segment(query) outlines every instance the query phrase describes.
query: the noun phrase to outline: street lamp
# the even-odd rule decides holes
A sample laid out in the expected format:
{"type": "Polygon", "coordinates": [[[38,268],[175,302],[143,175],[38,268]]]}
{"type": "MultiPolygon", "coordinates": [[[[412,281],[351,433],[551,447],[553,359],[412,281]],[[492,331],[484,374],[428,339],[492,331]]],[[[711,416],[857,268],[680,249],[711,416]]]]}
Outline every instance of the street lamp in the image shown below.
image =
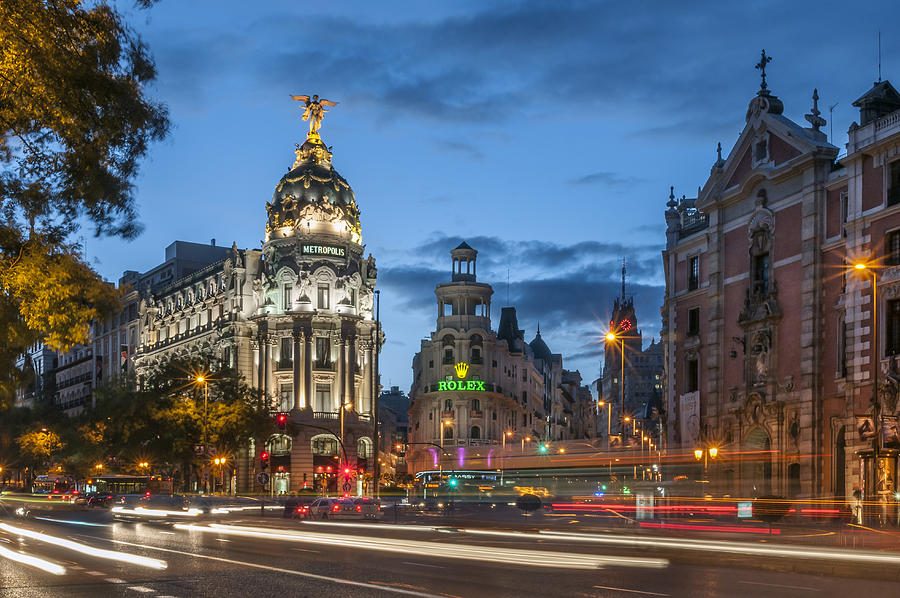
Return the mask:
{"type": "Polygon", "coordinates": [[[453,422],[449,420],[442,420],[440,427],[440,445],[443,450],[444,444],[444,430],[445,426],[451,426],[453,422]]]}
{"type": "MultiPolygon", "coordinates": [[[[344,442],[344,429],[345,425],[344,422],[345,414],[345,410],[350,408],[354,405],[350,402],[347,402],[341,405],[340,412],[340,441],[343,448],[344,442]]],[[[345,462],[346,460],[346,453],[345,455],[345,462]]],[[[377,449],[376,451],[375,451],[377,456],[377,449]]]]}
{"type": "Polygon", "coordinates": [[[611,409],[612,405],[610,401],[609,403],[601,400],[598,403],[598,407],[602,410],[603,406],[608,406],[607,425],[607,452],[610,448],[611,419],[611,409]]]}
{"type": "Polygon", "coordinates": [[[204,468],[204,493],[208,493],[208,475],[206,471],[206,465],[205,458],[208,453],[208,379],[203,373],[196,376],[195,380],[198,384],[202,384],[204,389],[204,402],[203,425],[203,446],[204,468]]]}
{"type": "Polygon", "coordinates": [[[704,478],[707,478],[708,468],[708,459],[710,458],[715,459],[718,454],[718,447],[707,447],[705,448],[699,448],[694,450],[694,456],[697,461],[703,460],[704,466],[704,478]]]}
{"type": "MultiPolygon", "coordinates": [[[[619,339],[620,349],[620,361],[621,369],[619,381],[620,393],[620,414],[624,414],[625,410],[624,367],[624,343],[625,337],[611,331],[607,333],[606,338],[608,342],[614,342],[619,339]]],[[[623,430],[623,441],[624,439],[624,428],[623,430]]]]}
{"type": "Polygon", "coordinates": [[[873,415],[875,431],[873,457],[877,468],[881,438],[881,423],[880,419],[881,407],[878,395],[878,377],[880,366],[880,355],[878,343],[877,294],[877,275],[875,271],[869,264],[858,262],[853,266],[860,274],[867,273],[871,275],[872,285],[871,307],[872,313],[872,351],[874,367],[873,372],[873,389],[871,399],[873,406],[873,415]]]}
{"type": "Polygon", "coordinates": [[[521,442],[521,450],[524,455],[524,446],[525,442],[531,442],[531,437],[529,436],[524,436],[521,442]]]}

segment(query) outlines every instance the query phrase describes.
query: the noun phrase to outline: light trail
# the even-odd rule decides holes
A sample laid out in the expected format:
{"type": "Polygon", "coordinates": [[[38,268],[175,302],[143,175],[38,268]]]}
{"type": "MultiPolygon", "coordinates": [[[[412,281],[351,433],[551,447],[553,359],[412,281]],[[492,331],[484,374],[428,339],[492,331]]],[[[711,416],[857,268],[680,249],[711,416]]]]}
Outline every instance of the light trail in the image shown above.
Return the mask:
{"type": "Polygon", "coordinates": [[[391,529],[403,531],[442,532],[448,528],[444,527],[398,524],[364,523],[350,523],[319,521],[303,521],[303,525],[324,526],[330,526],[348,528],[375,529],[383,530],[384,529],[391,529]]]}
{"type": "Polygon", "coordinates": [[[63,566],[26,554],[16,552],[0,546],[0,556],[19,563],[31,566],[56,575],[63,575],[67,572],[63,566]]]}
{"type": "Polygon", "coordinates": [[[284,531],[274,529],[213,524],[206,526],[175,524],[175,528],[196,532],[225,534],[257,538],[373,550],[415,555],[431,554],[442,558],[470,560],[534,567],[581,569],[597,569],[606,566],[621,566],[655,568],[665,568],[669,562],[664,559],[628,557],[568,553],[538,550],[475,546],[443,542],[431,542],[400,539],[284,531]]]}
{"type": "Polygon", "coordinates": [[[33,519],[65,524],[74,525],[96,527],[109,527],[109,525],[105,524],[89,522],[74,520],[67,520],[36,516],[33,519]]]}
{"type": "Polygon", "coordinates": [[[167,568],[167,563],[161,560],[132,554],[95,548],[84,544],[26,529],[12,526],[0,522],[0,529],[21,536],[44,542],[91,556],[133,564],[159,570],[167,568]]]}

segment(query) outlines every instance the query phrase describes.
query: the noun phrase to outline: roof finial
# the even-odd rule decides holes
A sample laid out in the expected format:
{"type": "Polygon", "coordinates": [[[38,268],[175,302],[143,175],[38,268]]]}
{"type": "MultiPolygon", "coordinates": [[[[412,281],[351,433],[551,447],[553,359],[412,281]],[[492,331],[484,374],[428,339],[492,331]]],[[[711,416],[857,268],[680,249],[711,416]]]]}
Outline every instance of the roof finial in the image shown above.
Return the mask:
{"type": "Polygon", "coordinates": [[[771,57],[766,55],[764,48],[761,53],[761,57],[760,62],[755,65],[756,69],[760,70],[761,74],[761,86],[758,95],[768,95],[765,68],[766,70],[766,65],[772,61],[771,57]]]}
{"type": "Polygon", "coordinates": [[[625,289],[626,267],[626,261],[623,257],[622,266],[622,302],[624,306],[625,300],[625,289]]]}
{"type": "Polygon", "coordinates": [[[721,142],[717,142],[717,162],[721,162],[722,160],[722,149],[721,142]]]}
{"type": "Polygon", "coordinates": [[[538,320],[537,327],[537,336],[540,336],[540,323],[538,320]]]}
{"type": "Polygon", "coordinates": [[[675,199],[674,192],[674,186],[670,186],[670,191],[669,200],[666,204],[667,207],[671,209],[675,209],[677,207],[677,203],[675,199]]]}
{"type": "Polygon", "coordinates": [[[817,92],[817,88],[815,88],[812,96],[813,102],[813,107],[810,114],[805,114],[805,119],[811,124],[814,131],[818,132],[820,127],[826,124],[826,120],[820,117],[820,112],[818,108],[818,103],[819,97],[817,92]]]}

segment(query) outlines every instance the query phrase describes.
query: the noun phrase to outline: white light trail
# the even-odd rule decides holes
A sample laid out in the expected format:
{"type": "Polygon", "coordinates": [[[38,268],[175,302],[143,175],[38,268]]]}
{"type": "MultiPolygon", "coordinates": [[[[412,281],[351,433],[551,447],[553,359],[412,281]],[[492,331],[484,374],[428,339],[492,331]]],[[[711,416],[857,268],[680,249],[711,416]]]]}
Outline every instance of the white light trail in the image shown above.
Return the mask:
{"type": "Polygon", "coordinates": [[[132,554],[95,548],[84,544],[26,529],[12,526],[0,522],[0,529],[10,533],[69,549],[86,555],[138,565],[155,569],[167,569],[167,563],[161,560],[132,554]]]}
{"type": "Polygon", "coordinates": [[[444,542],[431,542],[377,537],[280,531],[276,529],[221,525],[199,526],[187,524],[175,524],[176,528],[195,532],[216,533],[258,538],[335,546],[409,554],[420,556],[428,554],[443,558],[471,560],[534,567],[581,569],[595,569],[607,566],[621,566],[663,568],[668,565],[668,560],[659,559],[596,555],[526,549],[484,547],[444,542]]]}
{"type": "Polygon", "coordinates": [[[846,549],[838,550],[805,546],[794,546],[779,544],[760,545],[742,542],[738,542],[626,535],[598,534],[590,535],[572,532],[560,532],[548,530],[542,530],[536,533],[528,532],[512,532],[472,529],[461,529],[460,532],[479,535],[567,541],[638,547],[669,548],[704,551],[724,552],[762,556],[781,557],[813,558],[872,563],[880,563],[900,565],[900,554],[888,554],[870,551],[850,550],[846,549]]]}
{"type": "Polygon", "coordinates": [[[28,565],[56,575],[63,575],[67,572],[63,566],[29,555],[16,552],[0,546],[0,556],[19,563],[28,565]]]}
{"type": "Polygon", "coordinates": [[[332,526],[342,528],[380,529],[378,530],[390,529],[404,531],[431,532],[439,532],[448,529],[434,526],[407,525],[403,524],[362,523],[351,523],[320,521],[302,521],[303,525],[324,526],[332,526]]]}

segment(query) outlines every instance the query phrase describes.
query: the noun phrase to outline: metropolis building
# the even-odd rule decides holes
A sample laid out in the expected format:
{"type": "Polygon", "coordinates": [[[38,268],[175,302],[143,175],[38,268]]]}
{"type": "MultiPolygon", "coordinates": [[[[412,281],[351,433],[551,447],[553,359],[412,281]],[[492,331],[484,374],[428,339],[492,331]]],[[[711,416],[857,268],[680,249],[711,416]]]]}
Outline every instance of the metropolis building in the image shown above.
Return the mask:
{"type": "MultiPolygon", "coordinates": [[[[145,288],[139,306],[139,345],[133,360],[138,377],[173,356],[213,354],[235,367],[275,412],[288,413],[297,435],[275,433],[265,441],[265,447],[252,446],[235,458],[237,473],[234,487],[238,492],[254,489],[261,451],[267,450],[271,456],[272,488],[276,494],[310,488],[333,491],[347,490],[347,479],[337,479],[342,458],[372,472],[377,355],[382,338],[373,315],[377,272],[373,256],[364,256],[359,209],[349,183],[332,167],[332,153],[312,126],[306,141],[295,150],[296,158],[290,171],[277,182],[272,200],[266,204],[265,239],[261,249],[230,248],[225,257],[165,284],[145,288]]],[[[351,491],[362,491],[359,479],[351,491]]]]}

